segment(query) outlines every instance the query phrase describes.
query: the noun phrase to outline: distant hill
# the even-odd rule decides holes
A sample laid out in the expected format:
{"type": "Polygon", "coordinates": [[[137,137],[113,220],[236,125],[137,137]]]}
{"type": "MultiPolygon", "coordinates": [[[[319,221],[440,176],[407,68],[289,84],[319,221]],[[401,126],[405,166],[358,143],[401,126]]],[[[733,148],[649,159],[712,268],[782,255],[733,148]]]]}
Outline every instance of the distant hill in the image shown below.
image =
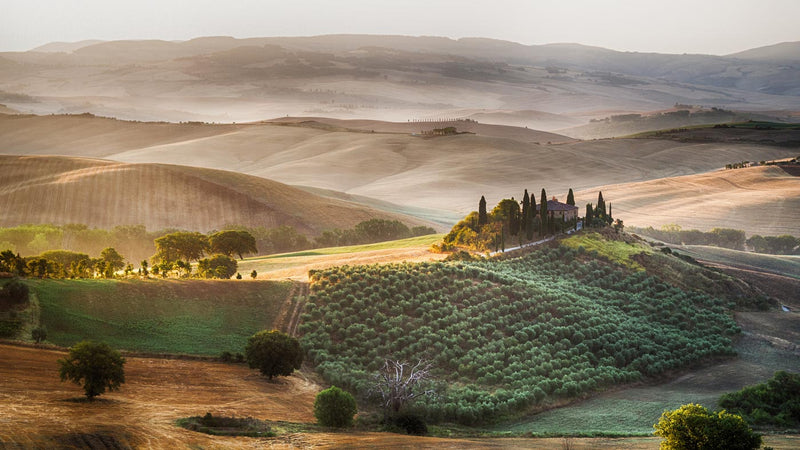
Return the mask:
{"type": "Polygon", "coordinates": [[[728,57],[751,60],[774,61],[800,61],[800,41],[795,42],[785,42],[763,47],[756,48],[728,55],[728,57]]]}
{"type": "Polygon", "coordinates": [[[29,223],[49,223],[56,224],[83,223],[92,227],[111,228],[117,225],[143,224],[150,230],[177,228],[205,232],[233,224],[268,228],[286,225],[294,226],[299,232],[314,235],[331,228],[349,228],[364,220],[375,218],[398,219],[409,225],[426,223],[406,216],[380,211],[350,202],[326,198],[266,179],[227,171],[161,164],[132,164],[93,159],[43,156],[0,156],[0,204],[4,206],[0,219],[0,226],[12,226],[29,223]]]}
{"type": "Polygon", "coordinates": [[[65,53],[72,53],[84,47],[99,44],[105,41],[101,40],[81,40],[83,41],[71,42],[52,42],[29,50],[32,52],[65,53]]]}
{"type": "Polygon", "coordinates": [[[236,122],[261,120],[289,115],[302,117],[369,118],[398,122],[446,117],[468,117],[493,123],[549,130],[573,126],[613,114],[663,110],[677,103],[746,111],[800,111],[800,69],[797,65],[739,54],[735,56],[685,55],[622,52],[574,44],[525,45],[493,39],[359,35],[332,35],[309,37],[272,37],[237,39],[229,37],[204,37],[186,41],[136,40],[47,45],[28,52],[0,53],[0,89],[31,97],[6,105],[21,111],[41,114],[90,112],[100,115],[137,120],[236,122]]]}
{"type": "Polygon", "coordinates": [[[611,203],[614,217],[622,219],[625,224],[644,227],[651,226],[657,228],[665,224],[679,224],[685,229],[698,229],[706,231],[715,227],[741,229],[750,234],[775,235],[787,234],[800,235],[800,177],[794,176],[777,166],[768,166],[729,170],[720,170],[702,174],[674,177],[648,181],[604,186],[588,191],[576,192],[576,203],[583,205],[588,202],[596,202],[597,190],[602,190],[605,200],[611,203]]]}

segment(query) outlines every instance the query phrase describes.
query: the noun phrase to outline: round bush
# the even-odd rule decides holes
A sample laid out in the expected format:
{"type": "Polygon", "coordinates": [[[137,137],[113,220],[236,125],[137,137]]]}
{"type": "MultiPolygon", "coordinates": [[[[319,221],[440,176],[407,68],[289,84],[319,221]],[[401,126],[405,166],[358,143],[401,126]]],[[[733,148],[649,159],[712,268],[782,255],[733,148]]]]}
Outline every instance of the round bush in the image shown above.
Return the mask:
{"type": "Polygon", "coordinates": [[[320,424],[324,426],[335,427],[347,427],[353,425],[353,418],[357,411],[357,406],[354,397],[349,393],[333,385],[332,387],[322,391],[316,396],[314,407],[314,414],[320,424]]]}

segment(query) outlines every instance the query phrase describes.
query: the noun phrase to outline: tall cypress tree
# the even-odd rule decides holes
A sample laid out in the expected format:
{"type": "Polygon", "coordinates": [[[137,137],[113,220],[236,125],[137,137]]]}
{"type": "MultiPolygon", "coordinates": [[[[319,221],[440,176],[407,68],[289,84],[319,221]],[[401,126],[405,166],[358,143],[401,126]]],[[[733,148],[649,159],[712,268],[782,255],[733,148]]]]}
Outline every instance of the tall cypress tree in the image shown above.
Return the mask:
{"type": "Polygon", "coordinates": [[[527,189],[525,189],[523,198],[522,203],[522,210],[521,219],[520,230],[526,230],[527,235],[527,230],[530,217],[530,197],[528,193],[527,189]]]}
{"type": "Polygon", "coordinates": [[[517,236],[520,229],[519,210],[519,206],[512,196],[512,201],[508,203],[509,207],[508,218],[509,236],[517,236]]]}
{"type": "Polygon", "coordinates": [[[567,195],[566,204],[573,206],[575,206],[575,203],[574,196],[572,188],[570,188],[567,195]]]}
{"type": "Polygon", "coordinates": [[[543,187],[541,191],[540,208],[540,234],[543,236],[548,234],[548,224],[549,220],[547,208],[547,199],[546,192],[543,187]]]}
{"type": "Polygon", "coordinates": [[[592,205],[591,203],[587,203],[586,207],[586,211],[584,221],[584,227],[587,228],[592,226],[593,216],[593,210],[592,205]]]}
{"type": "Polygon", "coordinates": [[[482,226],[488,223],[487,213],[486,206],[486,201],[484,197],[485,196],[481,196],[479,203],[478,226],[482,226]]]}
{"type": "Polygon", "coordinates": [[[602,218],[605,219],[606,215],[606,206],[604,201],[603,196],[601,191],[599,191],[597,206],[594,208],[594,212],[597,216],[602,218]]]}

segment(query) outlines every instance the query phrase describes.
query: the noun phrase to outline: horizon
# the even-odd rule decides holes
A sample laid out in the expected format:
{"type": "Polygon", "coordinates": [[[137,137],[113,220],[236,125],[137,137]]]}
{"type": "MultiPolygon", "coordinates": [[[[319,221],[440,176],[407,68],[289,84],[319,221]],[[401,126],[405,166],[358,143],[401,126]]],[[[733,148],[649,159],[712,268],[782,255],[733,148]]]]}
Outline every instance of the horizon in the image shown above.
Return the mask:
{"type": "Polygon", "coordinates": [[[457,40],[470,37],[503,40],[529,46],[562,43],[573,43],[625,52],[683,54],[726,55],[756,48],[800,40],[794,21],[800,13],[800,3],[789,0],[766,0],[756,5],[713,0],[700,3],[684,0],[670,2],[621,0],[609,5],[583,0],[532,3],[519,0],[500,0],[472,5],[468,10],[454,0],[407,0],[402,3],[387,1],[343,0],[334,4],[319,0],[308,0],[300,4],[242,0],[227,2],[223,9],[213,0],[169,0],[107,3],[100,0],[53,4],[44,0],[5,4],[6,13],[0,19],[0,51],[27,51],[54,42],[138,40],[184,41],[207,36],[230,36],[239,39],[255,37],[304,37],[348,34],[363,35],[434,36],[457,40]]]}

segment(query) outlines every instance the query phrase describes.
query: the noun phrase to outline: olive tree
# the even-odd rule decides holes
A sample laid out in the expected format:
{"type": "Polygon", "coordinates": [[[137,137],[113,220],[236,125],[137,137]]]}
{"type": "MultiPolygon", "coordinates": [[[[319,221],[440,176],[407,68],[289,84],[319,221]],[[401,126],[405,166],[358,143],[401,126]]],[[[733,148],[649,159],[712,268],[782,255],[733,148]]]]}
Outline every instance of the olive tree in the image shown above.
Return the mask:
{"type": "Polygon", "coordinates": [[[111,348],[108,344],[89,341],[83,341],[76,344],[70,349],[67,357],[59,360],[61,381],[69,380],[76,384],[83,384],[85,394],[90,400],[108,390],[113,391],[118,389],[125,382],[124,369],[125,360],[119,352],[111,348]]]}

